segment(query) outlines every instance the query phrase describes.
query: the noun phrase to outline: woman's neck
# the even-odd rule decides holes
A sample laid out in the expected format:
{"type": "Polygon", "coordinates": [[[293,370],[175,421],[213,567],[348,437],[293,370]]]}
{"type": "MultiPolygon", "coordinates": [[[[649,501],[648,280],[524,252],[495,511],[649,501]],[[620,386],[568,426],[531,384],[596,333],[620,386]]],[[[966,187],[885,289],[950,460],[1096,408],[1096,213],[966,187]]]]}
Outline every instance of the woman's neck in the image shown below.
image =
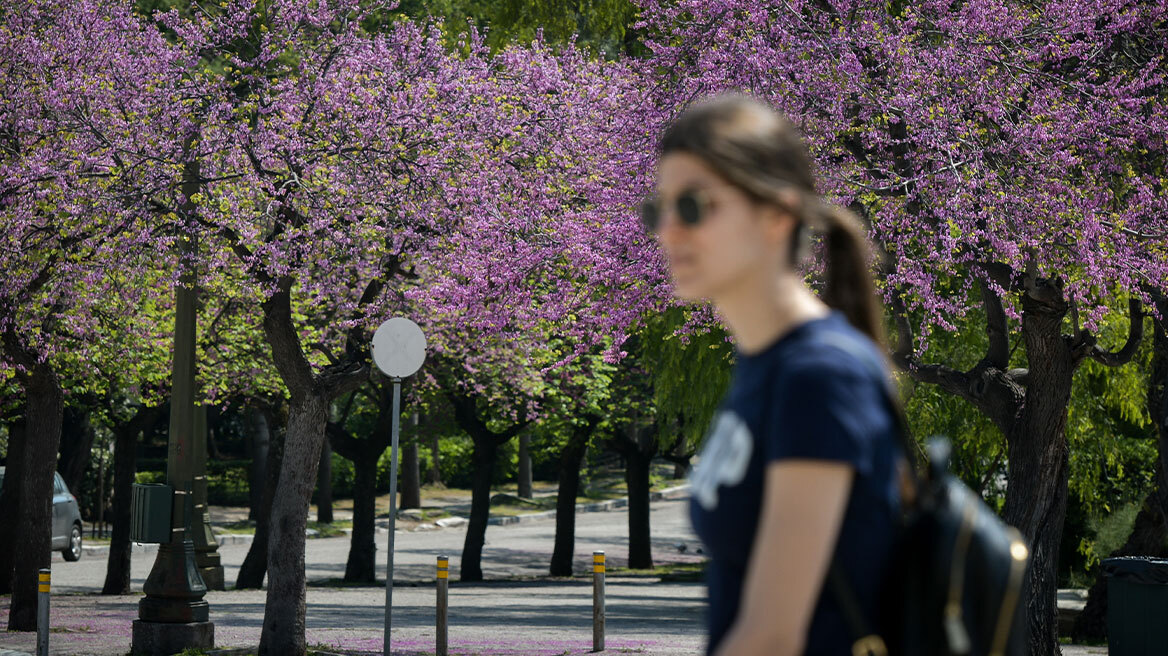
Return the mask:
{"type": "Polygon", "coordinates": [[[808,289],[801,279],[792,274],[785,274],[778,277],[757,280],[752,284],[743,285],[732,293],[714,299],[714,304],[733,336],[741,353],[748,355],[760,352],[797,326],[808,321],[829,316],[830,308],[808,289]]]}

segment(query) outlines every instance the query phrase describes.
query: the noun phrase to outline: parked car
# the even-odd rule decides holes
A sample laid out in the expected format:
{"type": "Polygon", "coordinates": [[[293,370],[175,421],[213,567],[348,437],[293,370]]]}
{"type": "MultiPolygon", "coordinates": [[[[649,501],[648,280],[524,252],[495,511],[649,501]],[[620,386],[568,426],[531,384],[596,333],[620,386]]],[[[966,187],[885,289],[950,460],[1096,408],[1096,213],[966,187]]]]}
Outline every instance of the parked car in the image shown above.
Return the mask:
{"type": "MultiPolygon", "coordinates": [[[[54,472],[53,486],[52,529],[51,549],[60,551],[66,561],[77,561],[82,555],[82,523],[77,500],[70,492],[59,473],[54,472]]],[[[2,489],[5,467],[0,466],[0,489],[2,489]]]]}

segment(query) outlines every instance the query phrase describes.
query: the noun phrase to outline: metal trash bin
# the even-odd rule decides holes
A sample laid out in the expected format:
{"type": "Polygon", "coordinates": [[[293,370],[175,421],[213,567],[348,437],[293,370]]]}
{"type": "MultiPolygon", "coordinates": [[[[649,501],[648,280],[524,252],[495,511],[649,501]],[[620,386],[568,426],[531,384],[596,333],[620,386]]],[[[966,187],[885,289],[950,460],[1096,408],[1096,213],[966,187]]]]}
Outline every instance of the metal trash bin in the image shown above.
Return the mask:
{"type": "Polygon", "coordinates": [[[1108,609],[1107,616],[1109,656],[1161,656],[1168,651],[1168,608],[1168,560],[1142,557],[1122,557],[1103,560],[1102,566],[1108,580],[1108,609]]]}
{"type": "Polygon", "coordinates": [[[141,543],[166,543],[171,541],[171,527],[173,496],[173,487],[163,484],[136,484],[132,486],[131,509],[130,540],[141,543]]]}

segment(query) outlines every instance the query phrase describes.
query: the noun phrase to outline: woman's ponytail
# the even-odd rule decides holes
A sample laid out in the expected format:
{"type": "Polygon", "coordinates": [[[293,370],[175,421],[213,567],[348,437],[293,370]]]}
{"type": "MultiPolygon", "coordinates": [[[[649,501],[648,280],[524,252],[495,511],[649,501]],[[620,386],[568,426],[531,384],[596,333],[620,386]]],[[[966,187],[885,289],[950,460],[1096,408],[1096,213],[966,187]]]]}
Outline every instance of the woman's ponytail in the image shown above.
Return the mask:
{"type": "Polygon", "coordinates": [[[870,254],[868,241],[865,229],[857,216],[844,208],[824,201],[821,205],[819,227],[823,239],[826,262],[825,282],[821,297],[826,304],[842,312],[852,325],[882,346],[886,344],[882,310],[877,297],[874,282],[869,268],[870,254]]]}

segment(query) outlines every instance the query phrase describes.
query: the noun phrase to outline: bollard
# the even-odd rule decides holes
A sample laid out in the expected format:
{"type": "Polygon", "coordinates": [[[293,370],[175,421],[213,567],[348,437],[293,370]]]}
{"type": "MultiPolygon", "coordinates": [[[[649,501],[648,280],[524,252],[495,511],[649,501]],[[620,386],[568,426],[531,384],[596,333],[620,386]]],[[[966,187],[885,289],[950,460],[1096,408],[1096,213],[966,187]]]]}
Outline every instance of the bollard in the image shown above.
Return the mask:
{"type": "Polygon", "coordinates": [[[39,569],[37,629],[37,656],[49,656],[49,614],[51,579],[51,569],[39,569]]]}
{"type": "Polygon", "coordinates": [[[437,597],[436,620],[436,656],[447,656],[448,618],[448,558],[440,555],[437,559],[437,597]]]}
{"type": "Polygon", "coordinates": [[[593,611],[593,652],[599,652],[604,650],[605,638],[605,555],[603,551],[596,551],[593,555],[594,588],[593,611]]]}

